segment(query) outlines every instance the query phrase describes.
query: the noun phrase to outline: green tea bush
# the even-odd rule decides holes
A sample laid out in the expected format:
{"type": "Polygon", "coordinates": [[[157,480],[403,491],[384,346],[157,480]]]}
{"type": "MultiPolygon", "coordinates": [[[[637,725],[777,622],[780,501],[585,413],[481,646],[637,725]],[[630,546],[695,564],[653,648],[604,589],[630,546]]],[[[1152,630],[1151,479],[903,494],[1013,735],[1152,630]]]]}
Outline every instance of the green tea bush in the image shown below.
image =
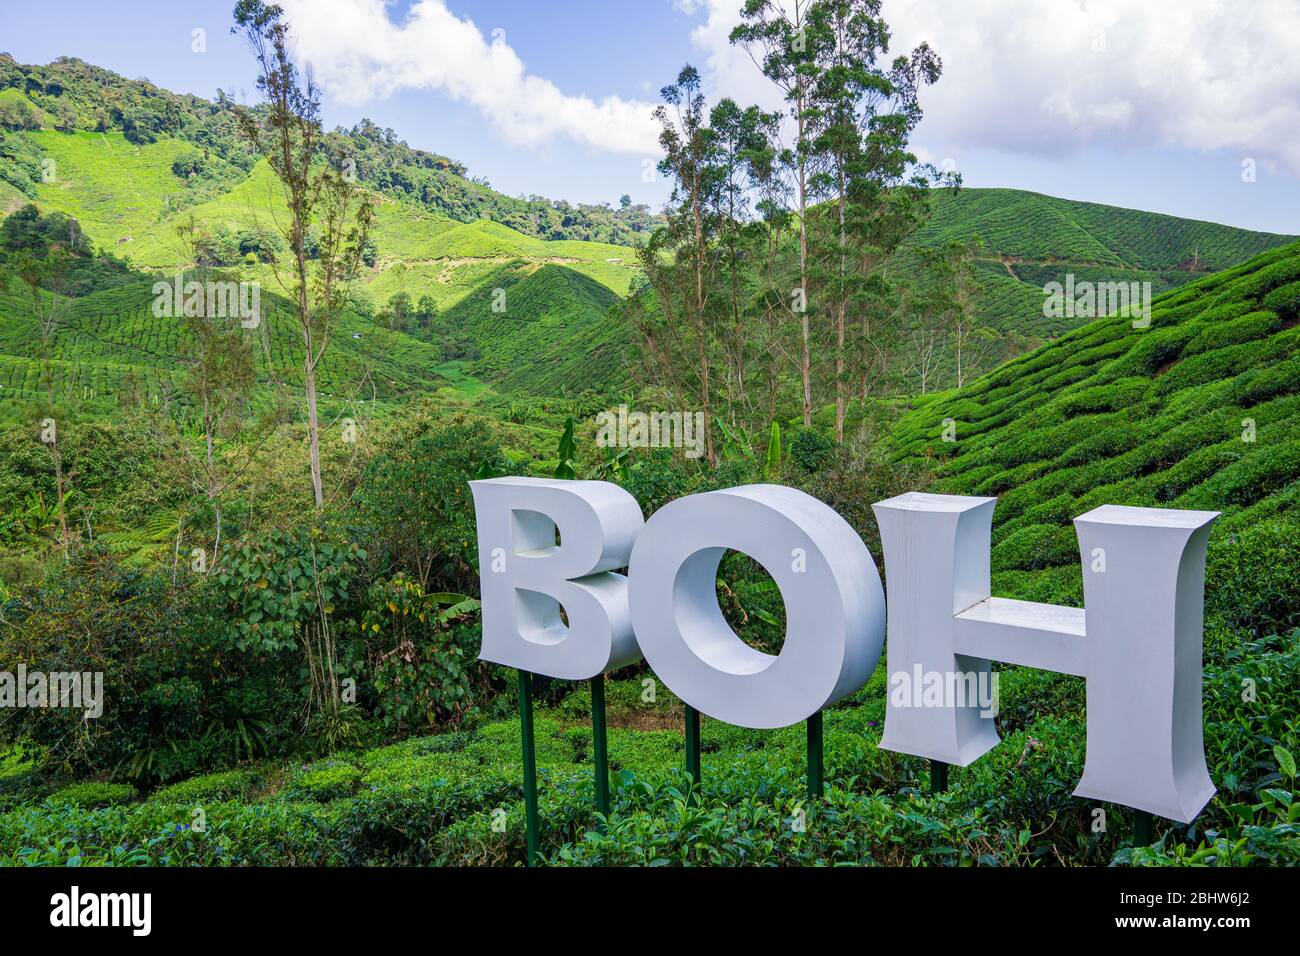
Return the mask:
{"type": "Polygon", "coordinates": [[[807,473],[816,473],[834,450],[833,442],[814,429],[803,428],[797,431],[789,443],[788,453],[794,464],[807,473]]]}
{"type": "Polygon", "coordinates": [[[1025,527],[1009,535],[994,547],[992,558],[997,566],[1011,569],[1032,570],[1066,563],[1077,559],[1078,543],[1072,529],[1049,525],[1035,525],[1025,527]]]}
{"type": "Polygon", "coordinates": [[[1207,558],[1207,616],[1223,621],[1223,626],[1233,629],[1247,629],[1259,635],[1300,626],[1300,550],[1296,546],[1296,523],[1292,520],[1274,519],[1212,538],[1207,558]]]}
{"type": "Polygon", "coordinates": [[[1287,347],[1272,340],[1257,340],[1241,343],[1186,357],[1175,367],[1170,369],[1159,381],[1159,389],[1163,392],[1173,392],[1190,386],[1203,384],[1232,377],[1261,363],[1285,357],[1291,351],[1287,347]]]}
{"type": "MultiPolygon", "coordinates": [[[[1275,331],[1280,324],[1279,316],[1273,311],[1256,311],[1234,319],[1215,322],[1211,324],[1190,341],[1185,351],[1185,355],[1193,355],[1263,338],[1275,331]]],[[[1208,320],[1208,316],[1203,316],[1202,321],[1208,320]]]]}
{"type": "Polygon", "coordinates": [[[1266,295],[1262,301],[1265,307],[1277,313],[1286,321],[1291,322],[1300,316],[1300,280],[1277,288],[1266,295]]]}
{"type": "Polygon", "coordinates": [[[137,795],[135,788],[128,784],[101,782],[80,782],[65,787],[55,792],[48,797],[49,802],[56,805],[87,809],[129,803],[136,799],[137,795]]]}
{"type": "Polygon", "coordinates": [[[1235,400],[1243,404],[1253,404],[1265,401],[1293,390],[1297,381],[1300,377],[1300,354],[1263,368],[1257,368],[1241,376],[1232,383],[1235,400]]]}
{"type": "Polygon", "coordinates": [[[1199,331],[1199,327],[1191,324],[1164,326],[1162,321],[1153,328],[1144,330],[1134,330],[1133,335],[1138,336],[1134,345],[1123,355],[1115,360],[1111,368],[1111,373],[1129,376],[1153,375],[1178,360],[1187,344],[1199,331]]]}
{"type": "Polygon", "coordinates": [[[1286,257],[1284,249],[1291,248],[1285,246],[1283,250],[1275,250],[1271,258],[1282,259],[1249,271],[1237,278],[1220,286],[1216,298],[1225,301],[1253,298],[1257,299],[1278,288],[1300,280],[1300,260],[1293,255],[1286,257]]]}
{"type": "Polygon", "coordinates": [[[399,760],[433,754],[448,754],[463,751],[475,738],[477,732],[470,730],[438,734],[437,736],[412,738],[398,743],[377,748],[366,752],[357,759],[362,768],[371,768],[399,760]]]}
{"type": "Polygon", "coordinates": [[[351,795],[360,785],[361,771],[351,764],[331,763],[314,766],[304,772],[294,780],[284,793],[290,799],[302,799],[320,802],[327,802],[351,795]]]}
{"type": "Polygon", "coordinates": [[[196,776],[160,789],[149,798],[153,801],[167,803],[200,803],[247,799],[261,779],[255,771],[244,769],[237,769],[196,776]]]}
{"type": "MultiPolygon", "coordinates": [[[[1070,796],[1084,759],[1083,681],[1015,666],[998,670],[1000,745],[968,768],[952,768],[948,793],[923,796],[925,762],[877,748],[888,683],[882,667],[863,691],[826,713],[827,794],[821,804],[806,801],[802,727],[756,731],[705,721],[704,783],[698,787],[684,774],[681,732],[611,729],[612,808],[604,820],[594,813],[588,727],[556,718],[581,707],[540,712],[536,718],[543,858],[549,865],[817,865],[821,864],[1008,865],[1077,863],[1177,865],[1195,862],[1294,863],[1294,756],[1299,747],[1290,691],[1300,677],[1300,632],[1232,645],[1206,668],[1206,755],[1221,791],[1195,826],[1164,825],[1153,848],[1128,847],[1128,814],[1110,807],[1107,830],[1094,831],[1093,803],[1070,796]]],[[[253,803],[215,801],[205,807],[206,831],[192,828],[193,794],[172,788],[136,805],[88,808],[29,805],[0,814],[0,862],[195,865],[520,865],[524,856],[524,835],[517,721],[505,720],[468,732],[407,741],[307,768],[278,793],[253,803]]],[[[640,682],[633,678],[611,688],[608,698],[633,701],[640,682]]],[[[995,583],[1025,593],[1002,573],[995,583]]]]}
{"type": "Polygon", "coordinates": [[[1209,509],[1248,504],[1260,497],[1274,492],[1300,476],[1300,439],[1269,447],[1256,446],[1251,454],[1225,467],[1196,487],[1174,499],[1174,505],[1181,508],[1209,509]]]}

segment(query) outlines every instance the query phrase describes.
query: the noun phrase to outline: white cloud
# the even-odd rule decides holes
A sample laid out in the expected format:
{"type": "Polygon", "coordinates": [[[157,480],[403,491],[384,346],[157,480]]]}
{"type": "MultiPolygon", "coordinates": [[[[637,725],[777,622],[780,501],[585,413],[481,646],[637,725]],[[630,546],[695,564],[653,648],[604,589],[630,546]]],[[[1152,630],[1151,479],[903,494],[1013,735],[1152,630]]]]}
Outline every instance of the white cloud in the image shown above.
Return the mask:
{"type": "Polygon", "coordinates": [[[398,25],[388,18],[385,0],[278,0],[291,26],[298,54],[310,63],[323,87],[342,102],[360,104],[405,89],[431,89],[475,106],[503,138],[515,145],[538,146],[560,136],[606,151],[658,156],[657,127],[651,115],[654,104],[608,96],[598,101],[587,97],[566,95],[551,81],[528,73],[524,63],[500,34],[486,36],[471,20],[455,17],[441,0],[414,0],[406,21],[398,25]]]}
{"type": "MultiPolygon", "coordinates": [[[[884,15],[894,32],[893,53],[903,53],[925,39],[944,60],[944,77],[923,95],[926,118],[917,135],[933,155],[960,155],[962,149],[978,147],[1044,155],[1067,154],[1094,144],[1116,147],[1169,146],[1198,150],[1231,150],[1300,176],[1300,60],[1295,52],[1300,33],[1300,4],[1293,0],[964,0],[884,0],[884,15]]],[[[692,34],[716,94],[772,103],[771,92],[747,56],[731,47],[727,37],[738,19],[739,0],[690,0],[706,14],[692,34]]]]}

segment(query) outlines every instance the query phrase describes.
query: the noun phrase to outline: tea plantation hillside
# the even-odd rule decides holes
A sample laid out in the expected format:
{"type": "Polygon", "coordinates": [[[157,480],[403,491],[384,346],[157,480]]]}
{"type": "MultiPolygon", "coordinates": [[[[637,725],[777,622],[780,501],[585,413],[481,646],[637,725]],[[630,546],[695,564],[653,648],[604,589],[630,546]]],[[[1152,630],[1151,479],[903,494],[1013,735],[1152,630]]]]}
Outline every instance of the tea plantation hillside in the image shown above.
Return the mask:
{"type": "Polygon", "coordinates": [[[1224,269],[1278,245],[1289,237],[1094,203],[1062,199],[1022,190],[967,188],[954,193],[941,192],[933,218],[918,233],[915,241],[929,245],[962,238],[973,229],[985,243],[984,255],[1009,260],[1014,273],[1025,278],[1018,267],[1044,263],[1107,265],[1167,275],[1168,281],[1224,269]]]}
{"type": "MultiPolygon", "coordinates": [[[[132,391],[143,400],[185,402],[180,385],[190,365],[193,350],[189,332],[179,319],[153,315],[153,282],[145,279],[71,300],[52,337],[50,353],[55,395],[92,408],[97,404],[112,409],[132,391]]],[[[323,400],[372,397],[390,402],[450,385],[435,370],[442,358],[438,348],[409,335],[377,326],[365,317],[350,312],[343,315],[319,373],[323,400]]],[[[14,281],[0,291],[0,397],[17,402],[43,394],[40,339],[33,333],[27,289],[14,281]]],[[[252,344],[261,385],[282,384],[302,388],[303,352],[302,337],[288,301],[267,293],[261,297],[261,324],[246,334],[252,344]]]]}
{"type": "MultiPolygon", "coordinates": [[[[472,391],[487,385],[513,396],[620,392],[628,383],[636,338],[613,305],[636,285],[640,271],[634,248],[658,222],[642,207],[613,208],[501,196],[449,159],[413,149],[367,121],[329,134],[331,150],[353,161],[359,182],[377,204],[371,254],[358,289],[358,315],[381,314],[396,295],[428,300],[446,317],[421,333],[472,391]],[[501,313],[499,292],[536,273],[558,298],[552,301],[526,287],[501,313]],[[627,358],[613,361],[611,345],[618,344],[627,358]],[[573,273],[555,281],[556,269],[573,273]]],[[[254,156],[236,133],[232,101],[175,94],[69,58],[31,67],[0,56],[0,102],[6,109],[0,140],[0,216],[26,202],[73,217],[95,245],[143,273],[169,276],[192,264],[193,255],[177,231],[192,220],[209,233],[209,258],[281,293],[271,261],[283,254],[276,226],[286,221],[282,190],[265,161],[254,156]]],[[[1158,293],[1288,241],[1288,237],[1004,189],[972,189],[938,196],[934,216],[896,258],[898,269],[912,270],[912,251],[980,237],[985,246],[976,258],[980,288],[973,307],[984,368],[1050,340],[1085,320],[1043,316],[1043,285],[1072,273],[1080,281],[1149,281],[1158,293]]],[[[938,380],[954,379],[947,350],[936,362],[938,380]]],[[[121,355],[87,354],[85,362],[121,364],[121,355]]]]}
{"type": "MultiPolygon", "coordinates": [[[[624,328],[608,311],[629,288],[636,270],[634,250],[596,242],[539,240],[494,222],[461,223],[375,194],[374,253],[356,289],[357,305],[340,331],[341,352],[366,352],[372,343],[389,357],[379,364],[417,363],[414,367],[375,372],[381,398],[440,386],[434,369],[446,359],[468,359],[465,371],[517,394],[548,395],[614,387],[626,381],[626,363],[598,349],[612,339],[626,345],[624,328]],[[435,313],[421,329],[408,322],[403,334],[375,312],[401,293],[411,305],[427,299],[435,313]],[[544,269],[541,283],[528,282],[508,293],[501,292],[544,269]]],[[[229,237],[256,250],[233,258],[223,269],[225,279],[259,282],[272,303],[283,290],[272,234],[286,215],[280,188],[264,161],[222,194],[180,211],[172,211],[176,182],[167,165],[175,152],[162,141],[138,148],[114,134],[49,133],[47,145],[60,175],[39,187],[38,208],[70,215],[96,247],[120,258],[141,275],[136,293],[79,299],[59,337],[60,386],[109,392],[139,364],[135,377],[151,383],[158,367],[175,367],[179,352],[155,346],[180,334],[176,321],[152,317],[148,275],[170,281],[192,263],[178,230],[192,218],[210,235],[229,237]],[[94,329],[88,333],[85,316],[94,316],[94,329]]],[[[8,294],[0,290],[0,359],[6,366],[3,398],[24,397],[24,382],[35,380],[29,304],[14,283],[8,294]]],[[[360,382],[365,363],[345,354],[333,358],[340,381],[360,382]]],[[[296,348],[293,325],[273,325],[268,348],[296,348]]],[[[293,381],[286,355],[267,354],[265,365],[293,381]]]]}
{"type": "Polygon", "coordinates": [[[900,460],[932,460],[945,491],[999,497],[994,527],[995,586],[1023,598],[1080,603],[1083,585],[1072,519],[1101,503],[1223,511],[1211,538],[1207,588],[1207,612],[1211,632],[1259,634],[1300,624],[1300,519],[1295,507],[1300,498],[1300,243],[1269,251],[1245,264],[1187,285],[1156,300],[1150,328],[1135,328],[1127,318],[1097,320],[989,374],[962,390],[929,396],[903,417],[896,431],[900,460]],[[955,429],[955,441],[944,441],[946,425],[955,429]]]}
{"type": "Polygon", "coordinates": [[[950,242],[966,242],[976,235],[983,245],[976,255],[979,281],[984,287],[976,308],[980,323],[1005,335],[1048,340],[1084,322],[1086,318],[1051,318],[1043,316],[1044,286],[1054,281],[1064,284],[1069,273],[1079,282],[1150,282],[1156,295],[1236,264],[1295,238],[1154,213],[1063,199],[1015,189],[965,188],[937,194],[934,216],[914,235],[898,258],[906,263],[910,249],[938,247],[950,242]]]}
{"type": "MultiPolygon", "coordinates": [[[[627,381],[627,330],[609,314],[618,295],[584,272],[553,263],[509,259],[460,265],[456,272],[466,285],[436,284],[446,305],[429,330],[394,331],[373,316],[352,309],[342,317],[326,360],[322,388],[333,393],[364,391],[386,401],[448,386],[444,370],[452,369],[460,391],[478,395],[486,382],[509,394],[529,396],[575,396],[587,389],[602,390],[627,381]]],[[[51,342],[55,387],[59,395],[80,400],[115,398],[127,383],[151,393],[177,382],[187,368],[184,325],[177,319],[153,315],[154,279],[144,279],[70,300],[51,342]]],[[[38,387],[41,347],[32,322],[29,292],[14,279],[0,291],[0,401],[32,398],[38,387]]],[[[257,340],[258,375],[263,384],[301,385],[301,335],[287,300],[263,286],[261,298],[266,323],[249,337],[257,340]]],[[[232,281],[248,275],[248,270],[231,270],[224,275],[232,281]]]]}
{"type": "MultiPolygon", "coordinates": [[[[498,304],[490,317],[502,317],[499,290],[544,267],[572,273],[553,300],[524,290],[504,307],[512,322],[490,338],[501,350],[483,352],[475,335],[424,314],[422,327],[402,329],[425,342],[422,377],[436,387],[441,380],[432,369],[445,361],[457,362],[452,375],[474,394],[487,383],[532,396],[623,387],[626,365],[585,351],[584,343],[626,338],[609,329],[608,306],[631,287],[638,269],[635,250],[595,239],[630,241],[654,221],[639,207],[616,210],[510,199],[468,179],[464,169],[451,161],[410,149],[386,132],[365,123],[351,131],[330,133],[333,145],[351,158],[376,210],[366,269],[356,286],[354,320],[348,330],[383,341],[388,307],[396,295],[465,318],[472,303],[498,304]],[[545,394],[527,376],[504,381],[507,370],[521,366],[551,369],[545,394]],[[551,335],[523,334],[543,319],[551,335]]],[[[168,278],[193,265],[194,254],[177,231],[193,221],[204,234],[204,256],[242,281],[260,281],[265,292],[284,293],[274,262],[286,253],[278,228],[287,218],[282,189],[266,162],[251,155],[234,132],[232,104],[176,95],[70,59],[43,67],[24,67],[0,56],[0,95],[8,106],[0,133],[0,217],[32,201],[43,212],[69,215],[99,251],[118,257],[141,275],[168,278]]],[[[108,388],[135,364],[129,353],[99,342],[135,338],[147,317],[97,303],[90,308],[100,318],[96,336],[81,336],[79,350],[58,359],[83,363],[85,376],[108,388]],[[118,320],[131,327],[115,332],[107,327],[118,320]]],[[[32,376],[24,352],[5,349],[0,358],[15,383],[32,376]]],[[[18,321],[22,303],[7,299],[0,322],[18,321]]],[[[409,390],[406,376],[389,374],[386,389],[409,390]]],[[[150,379],[147,359],[138,377],[150,379]]]]}
{"type": "MultiPolygon", "coordinates": [[[[1048,315],[1046,285],[1056,282],[1112,288],[1122,284],[1140,309],[1146,290],[1153,297],[1294,241],[1294,236],[1259,232],[1161,214],[1061,199],[1021,190],[965,188],[933,191],[931,217],[900,245],[884,266],[884,274],[908,281],[925,275],[924,255],[958,244],[969,245],[974,284],[969,294],[970,331],[963,363],[963,380],[1023,354],[1089,321],[1098,312],[1081,309],[1072,315],[1048,315]]],[[[925,322],[912,314],[903,319],[900,340],[894,344],[893,379],[887,387],[905,392],[951,386],[958,380],[951,341],[926,358],[928,372],[924,383],[915,373],[919,344],[928,341],[925,322]]],[[[818,315],[813,324],[814,356],[834,353],[827,317],[818,315]]],[[[658,315],[658,304],[648,294],[641,303],[653,315],[658,315]]],[[[798,253],[794,231],[786,239],[791,257],[798,253]]],[[[814,397],[814,404],[832,402],[830,392],[814,397]]]]}
{"type": "Polygon", "coordinates": [[[594,384],[626,380],[630,344],[628,328],[610,314],[619,298],[598,281],[577,271],[552,264],[536,266],[522,259],[500,269],[445,313],[443,321],[471,340],[484,357],[472,367],[508,392],[535,395],[573,395],[594,384]],[[545,362],[533,359],[541,347],[548,353],[545,362]],[[502,304],[498,311],[492,308],[494,297],[502,304]]]}

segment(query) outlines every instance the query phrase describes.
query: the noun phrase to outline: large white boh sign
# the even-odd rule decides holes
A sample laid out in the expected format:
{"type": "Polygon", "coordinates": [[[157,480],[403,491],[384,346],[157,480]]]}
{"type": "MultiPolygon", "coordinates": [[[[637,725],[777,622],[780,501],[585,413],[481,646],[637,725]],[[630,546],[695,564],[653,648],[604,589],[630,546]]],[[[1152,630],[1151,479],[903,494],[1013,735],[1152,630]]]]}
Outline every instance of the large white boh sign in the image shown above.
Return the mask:
{"type": "MultiPolygon", "coordinates": [[[[889,675],[944,675],[950,685],[987,679],[993,660],[1082,676],[1086,682],[1087,730],[1086,763],[1076,793],[1190,823],[1215,792],[1204,759],[1201,710],[1202,604],[1207,538],[1216,513],[1105,506],[1074,519],[1083,561],[1085,609],[993,598],[990,586],[991,523],[996,499],[911,493],[875,504],[889,586],[888,610],[878,571],[864,542],[840,514],[810,496],[785,486],[755,485],[688,496],[666,505],[646,522],[633,496],[607,482],[505,478],[471,482],[477,513],[483,623],[482,660],[560,679],[585,680],[644,657],[660,679],[690,706],[711,717],[740,726],[772,729],[805,720],[864,685],[879,661],[888,623],[889,675]],[[767,655],[746,645],[726,623],[717,601],[716,572],[727,549],[744,552],[764,567],[778,585],[786,608],[787,632],[779,655],[767,655]]],[[[891,694],[881,747],[964,767],[999,742],[993,715],[974,695],[936,694],[919,705],[891,694]]]]}

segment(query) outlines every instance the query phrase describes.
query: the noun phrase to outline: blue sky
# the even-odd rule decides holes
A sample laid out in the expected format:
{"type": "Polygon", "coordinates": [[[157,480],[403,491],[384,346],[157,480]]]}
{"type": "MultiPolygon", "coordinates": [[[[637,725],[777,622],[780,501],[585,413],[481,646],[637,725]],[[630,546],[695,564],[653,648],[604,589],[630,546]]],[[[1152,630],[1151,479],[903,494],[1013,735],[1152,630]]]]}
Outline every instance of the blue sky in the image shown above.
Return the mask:
{"type": "MultiPolygon", "coordinates": [[[[958,7],[935,0],[885,0],[900,48],[928,39],[945,59],[945,76],[923,99],[928,114],[915,139],[927,159],[953,161],[969,186],[1006,186],[1278,232],[1300,233],[1300,71],[1292,52],[1300,41],[1300,4],[1287,0],[1098,0],[1049,8],[1042,0],[969,0],[958,7]],[[1255,181],[1243,183],[1243,163],[1254,165],[1255,181]]],[[[503,192],[612,203],[623,193],[657,206],[666,198],[664,184],[646,181],[648,106],[685,61],[701,67],[711,90],[745,101],[772,97],[763,82],[725,40],[741,0],[396,0],[287,0],[288,16],[328,91],[325,114],[329,125],[350,125],[365,115],[418,147],[453,156],[503,192]],[[405,28],[412,8],[428,19],[423,30],[405,28]]],[[[171,89],[212,97],[217,87],[253,99],[254,69],[242,41],[228,33],[233,0],[47,0],[37,3],[0,2],[0,49],[29,64],[68,54],[171,89]],[[206,53],[191,51],[194,29],[206,30],[206,53]]]]}

